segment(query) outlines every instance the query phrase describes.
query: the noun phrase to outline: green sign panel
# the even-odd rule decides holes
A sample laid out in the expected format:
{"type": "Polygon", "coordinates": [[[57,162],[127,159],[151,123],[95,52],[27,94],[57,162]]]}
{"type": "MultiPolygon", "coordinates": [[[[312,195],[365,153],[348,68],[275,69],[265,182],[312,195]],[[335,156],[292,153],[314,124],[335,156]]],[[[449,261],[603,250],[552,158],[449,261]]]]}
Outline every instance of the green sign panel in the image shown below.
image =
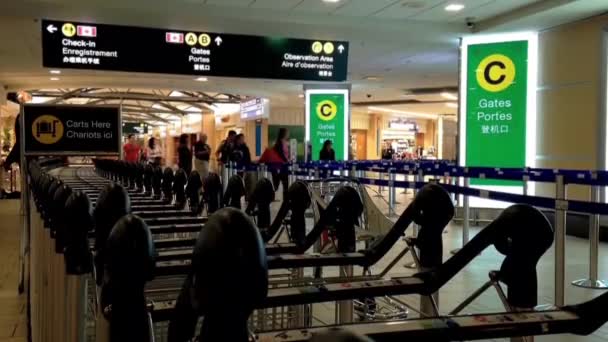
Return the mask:
{"type": "Polygon", "coordinates": [[[337,160],[343,160],[347,159],[348,146],[345,143],[348,132],[347,121],[348,117],[347,108],[347,93],[344,91],[337,92],[329,90],[325,93],[319,93],[318,91],[307,93],[308,99],[307,113],[308,133],[307,137],[311,144],[311,156],[312,160],[319,160],[320,152],[326,139],[332,141],[335,154],[337,160]]]}
{"type": "MultiPolygon", "coordinates": [[[[525,167],[526,157],[526,120],[527,98],[527,79],[528,41],[517,41],[469,45],[467,50],[466,119],[466,166],[487,167],[513,167],[518,168],[525,167]]],[[[486,185],[519,185],[519,182],[474,179],[471,184],[486,185]]]]}

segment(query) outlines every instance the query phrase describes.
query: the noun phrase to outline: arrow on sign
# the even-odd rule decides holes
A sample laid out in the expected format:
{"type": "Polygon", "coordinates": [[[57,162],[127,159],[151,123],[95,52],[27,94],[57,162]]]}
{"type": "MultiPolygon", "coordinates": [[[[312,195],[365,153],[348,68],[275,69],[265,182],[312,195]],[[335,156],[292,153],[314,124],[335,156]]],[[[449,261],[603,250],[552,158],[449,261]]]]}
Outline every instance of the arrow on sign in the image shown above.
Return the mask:
{"type": "Polygon", "coordinates": [[[52,24],[51,24],[47,26],[47,31],[52,34],[53,33],[57,31],[58,29],[57,27],[52,24]]]}
{"type": "Polygon", "coordinates": [[[342,44],[338,46],[339,53],[342,54],[345,49],[345,48],[342,44]]]}
{"type": "Polygon", "coordinates": [[[222,39],[219,35],[215,40],[215,41],[218,47],[219,46],[220,46],[223,40],[222,39]]]}

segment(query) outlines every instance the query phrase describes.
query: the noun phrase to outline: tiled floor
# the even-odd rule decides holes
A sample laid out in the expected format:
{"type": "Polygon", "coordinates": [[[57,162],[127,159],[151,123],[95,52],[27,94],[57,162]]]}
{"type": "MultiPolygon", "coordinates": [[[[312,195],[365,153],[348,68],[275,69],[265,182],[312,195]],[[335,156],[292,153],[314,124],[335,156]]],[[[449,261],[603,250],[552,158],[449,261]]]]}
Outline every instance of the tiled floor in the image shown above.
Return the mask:
{"type": "Polygon", "coordinates": [[[25,296],[18,295],[19,244],[20,238],[19,201],[15,200],[0,200],[0,207],[0,304],[0,342],[23,342],[27,340],[26,311],[25,296]]]}

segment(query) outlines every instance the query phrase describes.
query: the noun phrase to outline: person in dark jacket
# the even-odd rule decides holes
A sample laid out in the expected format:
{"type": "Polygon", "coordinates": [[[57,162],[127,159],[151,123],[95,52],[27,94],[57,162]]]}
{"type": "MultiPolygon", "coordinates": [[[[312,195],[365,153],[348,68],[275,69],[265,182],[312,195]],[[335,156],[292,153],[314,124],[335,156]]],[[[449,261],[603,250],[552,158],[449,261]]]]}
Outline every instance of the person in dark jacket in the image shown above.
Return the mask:
{"type": "Polygon", "coordinates": [[[251,156],[250,151],[248,147],[245,142],[245,138],[244,134],[237,134],[235,137],[233,150],[231,154],[231,161],[235,162],[240,165],[246,165],[251,163],[251,156]]]}
{"type": "Polygon", "coordinates": [[[192,153],[189,146],[189,138],[187,134],[182,134],[179,139],[178,156],[178,167],[182,169],[189,175],[192,169],[192,153]]]}
{"type": "Polygon", "coordinates": [[[234,140],[237,134],[235,130],[230,130],[225,140],[222,141],[215,154],[218,161],[220,165],[226,164],[230,161],[230,157],[234,146],[234,140]]]}
{"type": "Polygon", "coordinates": [[[319,160],[324,161],[335,161],[335,152],[333,149],[333,144],[331,140],[326,140],[323,145],[323,147],[321,151],[320,152],[319,160]]]}

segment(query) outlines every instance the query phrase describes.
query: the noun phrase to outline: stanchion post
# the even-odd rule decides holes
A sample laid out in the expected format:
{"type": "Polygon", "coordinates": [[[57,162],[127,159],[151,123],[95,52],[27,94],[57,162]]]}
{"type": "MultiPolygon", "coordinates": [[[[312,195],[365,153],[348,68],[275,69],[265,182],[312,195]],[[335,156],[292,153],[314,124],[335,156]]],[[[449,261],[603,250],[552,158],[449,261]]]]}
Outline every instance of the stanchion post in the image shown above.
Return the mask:
{"type": "MultiPolygon", "coordinates": [[[[462,196],[463,200],[462,205],[463,203],[463,207],[462,240],[462,246],[466,245],[469,241],[470,237],[469,238],[470,218],[470,211],[469,196],[465,194],[462,196]]],[[[470,179],[467,177],[463,177],[463,184],[465,188],[469,188],[470,184],[470,179]]],[[[456,254],[462,248],[457,248],[453,250],[452,249],[451,254],[456,254]]]]}
{"type": "MultiPolygon", "coordinates": [[[[381,184],[379,184],[378,187],[378,195],[377,193],[376,197],[382,197],[383,188],[381,184]]],[[[379,178],[381,182],[384,178],[384,174],[381,172],[377,172],[379,173],[379,178]]]]}
{"type": "Polygon", "coordinates": [[[293,164],[291,164],[288,166],[289,174],[288,181],[289,185],[293,184],[295,181],[295,168],[293,164]]]}
{"type": "Polygon", "coordinates": [[[565,249],[566,227],[566,217],[567,203],[565,199],[566,195],[566,190],[563,175],[556,175],[555,218],[555,249],[554,253],[555,257],[555,278],[554,301],[556,306],[563,306],[565,302],[565,249]]]}
{"type": "MultiPolygon", "coordinates": [[[[420,182],[424,182],[424,174],[422,169],[419,169],[417,174],[415,178],[415,182],[417,183],[420,182]]],[[[417,224],[414,224],[413,227],[413,237],[417,237],[419,228],[417,224]]],[[[415,187],[413,191],[414,193],[414,197],[417,195],[418,191],[417,187],[415,187]]]]}
{"type": "MultiPolygon", "coordinates": [[[[417,185],[418,182],[422,182],[424,179],[424,174],[422,169],[419,169],[417,173],[414,178],[415,184],[413,192],[415,197],[418,192],[417,185]]],[[[412,237],[417,237],[419,228],[417,224],[413,223],[412,226],[412,237]]],[[[418,266],[415,261],[408,264],[405,264],[404,267],[411,269],[416,269],[418,266]]]]}
{"type": "MultiPolygon", "coordinates": [[[[608,282],[598,279],[599,245],[600,215],[596,214],[591,214],[589,217],[589,277],[586,279],[581,279],[573,281],[572,284],[579,287],[595,289],[604,289],[608,288],[608,282]]],[[[591,186],[591,191],[590,198],[591,202],[601,202],[600,190],[598,186],[591,186]]]]}
{"type": "Polygon", "coordinates": [[[225,192],[227,188],[228,180],[229,176],[229,172],[230,164],[228,163],[229,164],[224,164],[222,167],[222,176],[221,176],[223,191],[225,192]]]}
{"type": "MultiPolygon", "coordinates": [[[[469,242],[469,234],[470,214],[470,210],[469,197],[470,196],[466,195],[463,198],[463,206],[464,212],[462,238],[462,242],[463,246],[469,242]]],[[[464,179],[464,185],[467,189],[470,185],[470,180],[468,177],[464,179]]]]}
{"type": "Polygon", "coordinates": [[[388,183],[389,197],[389,201],[388,216],[395,216],[395,195],[396,197],[395,188],[395,173],[393,168],[389,168],[388,171],[388,175],[389,179],[388,183]]]}
{"type": "MultiPolygon", "coordinates": [[[[353,306],[353,301],[351,300],[339,301],[337,305],[338,315],[336,324],[347,324],[353,322],[353,311],[354,313],[353,306]]],[[[353,266],[351,265],[342,267],[343,276],[347,279],[353,277],[353,266]]]]}

